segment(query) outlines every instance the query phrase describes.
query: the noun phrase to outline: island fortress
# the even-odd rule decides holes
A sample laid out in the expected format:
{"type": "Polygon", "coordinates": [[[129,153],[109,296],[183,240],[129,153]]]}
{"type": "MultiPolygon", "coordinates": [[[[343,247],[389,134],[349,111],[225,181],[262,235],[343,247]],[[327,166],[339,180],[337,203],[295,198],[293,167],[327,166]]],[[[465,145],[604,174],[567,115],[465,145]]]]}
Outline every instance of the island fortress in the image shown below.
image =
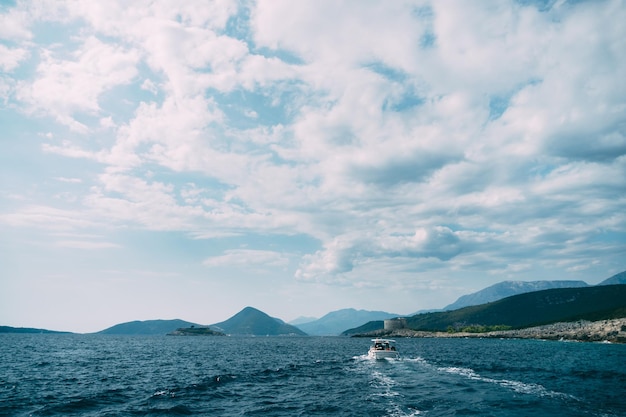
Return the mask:
{"type": "Polygon", "coordinates": [[[394,319],[390,319],[384,320],[384,330],[394,330],[403,329],[407,327],[407,322],[405,318],[392,318],[394,319]]]}

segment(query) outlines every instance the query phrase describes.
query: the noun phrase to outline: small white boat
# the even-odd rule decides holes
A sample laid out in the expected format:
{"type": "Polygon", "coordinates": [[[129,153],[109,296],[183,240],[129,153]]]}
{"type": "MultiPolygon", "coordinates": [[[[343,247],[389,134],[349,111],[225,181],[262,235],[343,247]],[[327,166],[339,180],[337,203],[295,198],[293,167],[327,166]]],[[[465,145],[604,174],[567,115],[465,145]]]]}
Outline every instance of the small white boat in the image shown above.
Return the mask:
{"type": "Polygon", "coordinates": [[[399,358],[399,353],[395,346],[395,340],[387,339],[383,339],[377,338],[371,340],[372,344],[369,349],[368,353],[368,357],[372,359],[399,358]]]}

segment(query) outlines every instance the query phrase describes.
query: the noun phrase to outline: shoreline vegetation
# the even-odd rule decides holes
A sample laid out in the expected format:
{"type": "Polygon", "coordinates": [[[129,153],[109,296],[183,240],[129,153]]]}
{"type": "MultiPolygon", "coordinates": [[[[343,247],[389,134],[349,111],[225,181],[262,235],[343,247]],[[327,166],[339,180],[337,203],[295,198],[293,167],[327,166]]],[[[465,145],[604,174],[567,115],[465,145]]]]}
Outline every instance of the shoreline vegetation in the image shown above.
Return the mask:
{"type": "Polygon", "coordinates": [[[400,338],[404,337],[413,338],[505,338],[551,340],[590,342],[626,343],[626,318],[608,320],[590,321],[583,320],[572,322],[562,322],[546,325],[518,329],[479,331],[482,326],[473,326],[472,331],[421,331],[405,328],[390,330],[377,330],[353,335],[352,337],[391,337],[400,338]]]}

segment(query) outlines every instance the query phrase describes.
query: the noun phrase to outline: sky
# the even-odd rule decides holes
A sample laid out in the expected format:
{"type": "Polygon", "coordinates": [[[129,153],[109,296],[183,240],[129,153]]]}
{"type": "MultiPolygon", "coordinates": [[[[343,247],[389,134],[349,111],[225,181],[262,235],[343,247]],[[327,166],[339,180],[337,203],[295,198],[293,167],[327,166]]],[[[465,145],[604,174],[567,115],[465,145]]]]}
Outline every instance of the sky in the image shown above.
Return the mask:
{"type": "Polygon", "coordinates": [[[592,285],[626,269],[626,24],[626,0],[584,1],[260,0],[256,1],[72,0],[0,1],[0,324],[90,333],[126,321],[178,318],[201,324],[219,323],[249,305],[288,322],[300,316],[319,317],[344,307],[404,314],[442,307],[467,294],[505,280],[583,280],[592,285]]]}

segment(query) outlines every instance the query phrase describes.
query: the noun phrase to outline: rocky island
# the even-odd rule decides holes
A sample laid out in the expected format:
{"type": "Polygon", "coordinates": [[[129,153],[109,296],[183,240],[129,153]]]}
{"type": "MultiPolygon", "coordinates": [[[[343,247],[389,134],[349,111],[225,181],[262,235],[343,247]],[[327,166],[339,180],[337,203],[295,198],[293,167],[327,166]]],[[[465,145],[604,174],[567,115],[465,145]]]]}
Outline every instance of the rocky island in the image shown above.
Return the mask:
{"type": "Polygon", "coordinates": [[[188,328],[179,328],[167,334],[167,336],[225,336],[225,334],[221,332],[213,330],[207,327],[197,327],[193,326],[188,328]]]}

